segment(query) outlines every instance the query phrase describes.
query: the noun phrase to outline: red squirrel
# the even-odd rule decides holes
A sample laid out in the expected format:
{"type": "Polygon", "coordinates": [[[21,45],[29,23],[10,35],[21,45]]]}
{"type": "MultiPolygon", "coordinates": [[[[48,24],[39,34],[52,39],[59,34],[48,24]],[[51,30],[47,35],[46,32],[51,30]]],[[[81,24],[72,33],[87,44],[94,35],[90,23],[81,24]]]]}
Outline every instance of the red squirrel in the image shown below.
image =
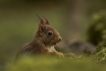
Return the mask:
{"type": "Polygon", "coordinates": [[[50,26],[48,20],[46,18],[39,16],[38,16],[40,20],[40,22],[38,26],[38,28],[32,41],[31,41],[23,46],[18,52],[16,57],[18,57],[23,54],[30,53],[34,55],[35,54],[49,54],[47,55],[52,54],[60,57],[64,57],[63,53],[59,52],[55,50],[54,45],[56,45],[56,43],[60,42],[62,39],[58,31],[57,31],[52,27],[50,26]]]}

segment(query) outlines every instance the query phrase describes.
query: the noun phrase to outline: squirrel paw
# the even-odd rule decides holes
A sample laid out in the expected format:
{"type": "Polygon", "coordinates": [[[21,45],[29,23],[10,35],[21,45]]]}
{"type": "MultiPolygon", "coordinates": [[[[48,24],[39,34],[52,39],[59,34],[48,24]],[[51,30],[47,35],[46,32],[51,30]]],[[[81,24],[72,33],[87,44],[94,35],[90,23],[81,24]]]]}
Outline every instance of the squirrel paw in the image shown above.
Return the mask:
{"type": "Polygon", "coordinates": [[[56,53],[60,58],[64,58],[64,54],[60,52],[56,52],[56,53]]]}
{"type": "Polygon", "coordinates": [[[64,57],[64,54],[60,52],[58,52],[60,56],[60,57],[64,57]]]}

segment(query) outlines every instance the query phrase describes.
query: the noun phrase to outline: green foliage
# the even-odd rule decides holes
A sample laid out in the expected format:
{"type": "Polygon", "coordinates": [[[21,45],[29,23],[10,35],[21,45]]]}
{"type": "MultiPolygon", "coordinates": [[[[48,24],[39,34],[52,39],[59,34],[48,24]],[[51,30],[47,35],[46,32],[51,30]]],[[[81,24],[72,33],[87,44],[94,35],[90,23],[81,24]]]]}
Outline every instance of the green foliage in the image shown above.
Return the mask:
{"type": "Polygon", "coordinates": [[[104,48],[106,48],[106,42],[104,42],[106,41],[99,43],[95,50],[95,54],[99,52],[104,48]]]}
{"type": "Polygon", "coordinates": [[[106,48],[103,49],[95,55],[95,59],[98,63],[99,62],[106,64],[106,48]]]}
{"type": "Polygon", "coordinates": [[[66,59],[68,58],[60,59],[54,57],[46,56],[41,56],[31,57],[25,56],[23,57],[16,62],[15,64],[7,65],[7,66],[5,71],[80,71],[78,70],[83,71],[104,71],[106,70],[105,66],[106,68],[105,64],[104,66],[100,66],[102,65],[96,63],[92,61],[90,57],[88,58],[86,57],[85,59],[84,57],[82,58],[66,59]]]}
{"type": "Polygon", "coordinates": [[[99,62],[105,64],[106,64],[106,42],[101,42],[96,48],[94,56],[94,60],[97,62],[99,62]]]}
{"type": "Polygon", "coordinates": [[[106,29],[106,12],[104,11],[93,15],[93,17],[92,17],[90,25],[87,32],[88,39],[87,40],[92,43],[96,45],[103,40],[106,40],[105,36],[106,37],[105,31],[106,29]]]}

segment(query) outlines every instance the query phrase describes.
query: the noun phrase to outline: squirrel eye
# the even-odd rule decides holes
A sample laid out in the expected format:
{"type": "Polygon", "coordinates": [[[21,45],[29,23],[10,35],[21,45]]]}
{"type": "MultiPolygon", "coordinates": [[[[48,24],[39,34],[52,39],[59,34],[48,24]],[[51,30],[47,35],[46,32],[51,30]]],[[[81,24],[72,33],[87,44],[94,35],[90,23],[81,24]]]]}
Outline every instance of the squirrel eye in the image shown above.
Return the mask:
{"type": "Polygon", "coordinates": [[[50,36],[53,34],[50,30],[48,33],[49,37],[50,36]]]}

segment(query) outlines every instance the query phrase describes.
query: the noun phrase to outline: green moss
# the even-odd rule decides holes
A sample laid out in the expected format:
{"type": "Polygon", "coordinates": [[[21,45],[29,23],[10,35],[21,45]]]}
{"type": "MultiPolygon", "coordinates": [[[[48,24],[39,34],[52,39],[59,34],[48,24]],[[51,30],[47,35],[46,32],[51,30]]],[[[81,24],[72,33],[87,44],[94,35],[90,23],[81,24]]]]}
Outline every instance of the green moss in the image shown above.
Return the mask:
{"type": "Polygon", "coordinates": [[[103,40],[106,40],[105,37],[106,37],[106,33],[104,33],[106,29],[106,12],[105,11],[101,11],[103,12],[100,12],[96,14],[93,15],[91,19],[91,22],[89,24],[91,25],[88,27],[87,36],[87,40],[92,43],[96,45],[103,40]]]}
{"type": "Polygon", "coordinates": [[[101,66],[101,65],[94,62],[92,60],[90,57],[82,57],[84,58],[80,57],[82,58],[66,59],[68,58],[59,59],[54,57],[48,56],[42,56],[30,57],[27,56],[23,57],[20,59],[14,64],[8,64],[5,71],[104,71],[106,70],[105,68],[106,66],[104,65],[105,66],[101,66]]]}
{"type": "Polygon", "coordinates": [[[106,48],[103,49],[95,55],[95,60],[98,62],[105,63],[106,65],[106,48]]]}

